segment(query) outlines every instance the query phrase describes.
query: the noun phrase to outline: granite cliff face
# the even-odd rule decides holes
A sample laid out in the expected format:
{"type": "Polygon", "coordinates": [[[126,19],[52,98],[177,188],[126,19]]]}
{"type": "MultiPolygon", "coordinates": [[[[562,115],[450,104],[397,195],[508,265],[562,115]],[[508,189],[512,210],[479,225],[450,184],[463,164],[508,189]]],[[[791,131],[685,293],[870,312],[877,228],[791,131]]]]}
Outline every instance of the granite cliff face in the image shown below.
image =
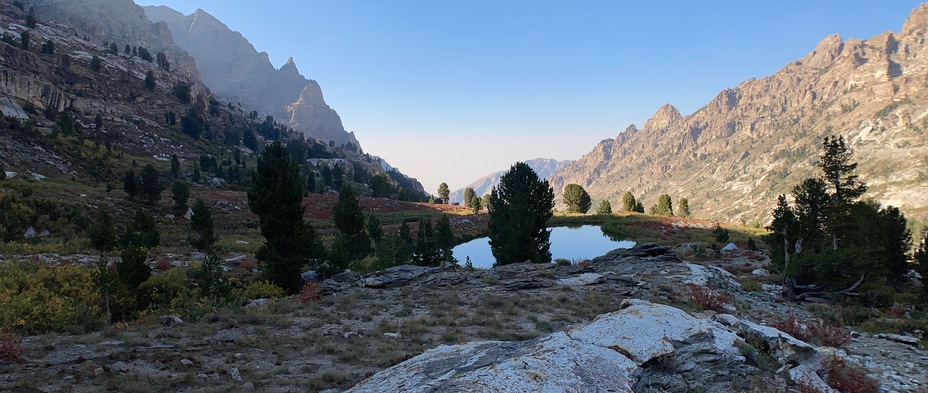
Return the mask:
{"type": "Polygon", "coordinates": [[[816,173],[823,137],[842,134],[849,142],[860,165],[857,170],[871,190],[864,196],[901,207],[908,215],[923,218],[928,214],[928,167],[926,139],[928,128],[928,5],[923,5],[912,12],[901,32],[887,32],[865,40],[828,36],[806,57],[791,63],[771,76],[745,81],[733,88],[724,90],[704,107],[684,117],[670,105],[663,106],[640,130],[633,125],[613,139],[604,140],[576,162],[551,176],[555,191],[570,183],[582,184],[595,199],[608,199],[615,204],[627,190],[642,198],[646,207],[656,202],[658,194],[667,193],[674,198],[687,197],[696,216],[727,220],[766,221],[777,194],[788,193],[795,184],[816,173]]]}
{"type": "MultiPolygon", "coordinates": [[[[454,191],[449,194],[449,198],[451,202],[459,202],[463,204],[463,196],[465,188],[470,188],[474,189],[476,195],[481,196],[491,192],[494,187],[499,184],[500,177],[507,172],[508,169],[494,172],[475,181],[460,189],[454,191]]],[[[550,178],[552,174],[574,162],[569,160],[560,161],[552,159],[537,158],[525,161],[536,173],[541,178],[550,178]]]]}
{"type": "Polygon", "coordinates": [[[320,87],[316,81],[307,79],[300,74],[292,58],[279,69],[275,69],[265,52],[258,52],[245,37],[229,28],[210,14],[200,9],[188,16],[164,6],[143,7],[148,18],[165,23],[172,34],[175,42],[195,57],[204,83],[222,99],[241,104],[246,110],[257,110],[261,115],[268,114],[310,137],[326,142],[330,140],[340,145],[346,143],[359,144],[353,133],[346,132],[338,114],[326,104],[320,87]]]}
{"type": "Polygon", "coordinates": [[[143,9],[130,0],[54,0],[29,4],[35,8],[36,14],[42,20],[59,24],[64,26],[78,37],[85,37],[90,41],[97,43],[107,42],[116,43],[121,52],[125,45],[146,47],[154,55],[159,52],[165,53],[173,69],[182,73],[192,79],[199,79],[196,62],[186,51],[175,45],[169,30],[164,23],[154,23],[146,17],[143,9]]]}

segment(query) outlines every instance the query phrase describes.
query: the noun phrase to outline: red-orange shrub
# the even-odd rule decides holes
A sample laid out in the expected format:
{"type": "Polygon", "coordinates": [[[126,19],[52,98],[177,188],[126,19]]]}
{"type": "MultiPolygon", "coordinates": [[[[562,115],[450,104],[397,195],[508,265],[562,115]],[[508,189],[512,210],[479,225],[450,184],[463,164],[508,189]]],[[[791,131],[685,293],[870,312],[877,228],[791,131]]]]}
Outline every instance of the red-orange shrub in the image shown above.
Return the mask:
{"type": "Polygon", "coordinates": [[[8,359],[16,361],[20,361],[21,350],[20,345],[22,340],[16,334],[9,332],[2,332],[0,335],[0,359],[8,359]]]}
{"type": "Polygon", "coordinates": [[[840,347],[847,344],[851,341],[851,335],[849,330],[818,318],[811,318],[805,323],[800,322],[796,316],[792,313],[788,313],[787,317],[783,320],[773,323],[774,327],[800,340],[833,347],[840,347]]]}
{"type": "Polygon", "coordinates": [[[156,269],[160,270],[161,271],[166,271],[173,267],[172,266],[170,262],[170,261],[164,259],[160,259],[156,261],[155,265],[156,269]]]}
{"type": "Polygon", "coordinates": [[[879,386],[878,382],[868,376],[864,370],[849,366],[841,359],[837,357],[833,357],[829,365],[828,376],[827,381],[828,385],[844,393],[875,393],[879,391],[879,386]]]}
{"type": "Polygon", "coordinates": [[[689,283],[685,290],[684,296],[690,301],[698,305],[705,310],[711,310],[719,312],[724,311],[724,305],[731,301],[731,296],[726,292],[719,290],[715,290],[689,283]]]}
{"type": "Polygon", "coordinates": [[[307,303],[320,300],[323,298],[323,291],[322,287],[320,283],[315,281],[311,281],[304,284],[299,294],[300,302],[307,303]]]}

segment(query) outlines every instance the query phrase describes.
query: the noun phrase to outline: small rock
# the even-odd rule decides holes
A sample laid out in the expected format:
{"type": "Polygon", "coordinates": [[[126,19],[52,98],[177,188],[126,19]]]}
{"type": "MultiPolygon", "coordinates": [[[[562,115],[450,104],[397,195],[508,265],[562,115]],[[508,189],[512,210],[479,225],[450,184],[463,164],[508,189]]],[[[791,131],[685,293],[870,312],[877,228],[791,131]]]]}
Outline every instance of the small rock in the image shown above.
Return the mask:
{"type": "Polygon", "coordinates": [[[175,215],[173,214],[166,214],[165,217],[166,219],[173,220],[175,217],[175,215]]]}
{"type": "Polygon", "coordinates": [[[247,241],[241,240],[236,241],[237,244],[241,244],[246,245],[250,243],[247,241]]]}
{"type": "Polygon", "coordinates": [[[234,368],[230,368],[229,372],[231,376],[232,379],[236,381],[242,381],[242,378],[240,372],[238,368],[232,367],[234,368]]]}
{"type": "Polygon", "coordinates": [[[174,316],[162,316],[159,318],[162,325],[169,326],[180,324],[184,324],[185,323],[180,317],[174,316]]]}
{"type": "Polygon", "coordinates": [[[29,226],[26,230],[24,234],[24,237],[28,239],[29,238],[34,238],[37,234],[37,232],[35,228],[31,226],[29,226]]]}
{"type": "Polygon", "coordinates": [[[394,338],[398,339],[403,337],[402,336],[401,333],[395,332],[387,332],[383,334],[385,337],[394,338]]]}
{"type": "Polygon", "coordinates": [[[255,308],[260,307],[268,303],[270,299],[266,298],[258,298],[260,299],[255,299],[249,302],[245,307],[246,308],[255,308]]]}
{"type": "Polygon", "coordinates": [[[121,361],[117,361],[110,366],[110,369],[114,372],[125,372],[129,370],[129,367],[125,362],[121,361]]]}
{"type": "Polygon", "coordinates": [[[181,359],[180,363],[184,366],[191,366],[195,363],[189,359],[185,358],[183,359],[181,359]]]}
{"type": "Polygon", "coordinates": [[[189,220],[190,219],[192,218],[193,214],[192,208],[188,208],[187,212],[184,215],[185,218],[189,220]]]}
{"type": "Polygon", "coordinates": [[[104,369],[102,367],[98,367],[93,370],[94,374],[94,375],[99,376],[103,374],[104,373],[104,369]]]}
{"type": "Polygon", "coordinates": [[[883,339],[917,347],[919,346],[919,339],[915,337],[899,335],[897,334],[877,334],[876,337],[883,339]]]}
{"type": "Polygon", "coordinates": [[[769,271],[765,269],[756,269],[752,271],[753,276],[754,275],[761,276],[769,276],[769,271]]]}
{"type": "Polygon", "coordinates": [[[254,390],[255,388],[254,384],[251,382],[247,382],[245,383],[238,388],[241,390],[254,390]]]}
{"type": "Polygon", "coordinates": [[[354,337],[361,337],[361,336],[358,332],[352,331],[348,332],[343,333],[343,337],[347,339],[347,338],[354,337]]]}
{"type": "Polygon", "coordinates": [[[224,258],[224,262],[234,264],[239,264],[243,261],[247,259],[245,255],[235,255],[225,259],[224,258]]]}

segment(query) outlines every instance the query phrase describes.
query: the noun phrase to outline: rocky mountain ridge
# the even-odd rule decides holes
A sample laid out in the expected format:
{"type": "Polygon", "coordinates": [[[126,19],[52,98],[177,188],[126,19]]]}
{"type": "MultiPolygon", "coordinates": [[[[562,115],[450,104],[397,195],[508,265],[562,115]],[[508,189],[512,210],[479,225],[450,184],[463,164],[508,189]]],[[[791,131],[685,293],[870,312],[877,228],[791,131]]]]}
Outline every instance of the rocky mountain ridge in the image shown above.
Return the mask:
{"type": "MultiPolygon", "coordinates": [[[[482,196],[491,192],[494,187],[499,184],[500,177],[508,171],[508,167],[507,169],[494,172],[474,181],[463,188],[452,191],[449,195],[450,202],[459,202],[463,204],[463,196],[465,188],[472,188],[477,196],[482,196]]],[[[536,173],[541,178],[550,178],[552,174],[574,162],[570,160],[559,160],[540,158],[534,159],[525,161],[536,173]]]]}
{"type": "Polygon", "coordinates": [[[603,140],[582,158],[551,176],[555,191],[570,183],[582,184],[595,200],[608,199],[615,204],[627,190],[644,200],[646,207],[656,202],[658,194],[668,193],[674,198],[687,197],[694,215],[728,221],[766,222],[777,195],[788,192],[804,178],[814,175],[824,136],[841,135],[847,139],[859,163],[858,172],[871,189],[864,197],[901,207],[908,216],[924,219],[928,213],[928,167],[926,137],[928,130],[928,5],[923,4],[913,11],[900,32],[886,32],[866,40],[846,39],[833,35],[822,40],[812,52],[768,77],[747,80],[735,87],[723,90],[704,107],[684,117],[668,103],[639,129],[633,125],[614,138],[603,140]]]}
{"type": "MultiPolygon", "coordinates": [[[[28,6],[21,8],[6,0],[0,0],[0,33],[3,37],[0,50],[0,113],[17,119],[8,125],[0,120],[0,165],[11,171],[52,177],[61,175],[76,176],[91,174],[93,181],[112,182],[122,168],[121,154],[113,154],[110,148],[120,148],[132,156],[165,161],[175,153],[184,165],[205,155],[223,156],[239,150],[247,155],[255,152],[243,144],[243,134],[250,132],[258,138],[258,146],[273,138],[290,139],[297,136],[285,125],[250,116],[242,108],[216,99],[210,89],[200,81],[196,63],[183,49],[175,45],[163,22],[153,23],[146,18],[142,9],[130,1],[84,0],[63,0],[44,2],[34,8],[38,22],[34,28],[25,27],[28,6]],[[89,137],[97,143],[93,154],[63,148],[55,139],[60,131],[76,132],[79,141],[89,137]],[[204,135],[193,138],[185,134],[183,122],[192,111],[197,113],[204,135]],[[151,56],[166,54],[167,65],[124,50],[127,46],[136,49],[145,47],[151,56]],[[188,98],[182,101],[177,93],[179,87],[186,89],[188,98]],[[106,145],[106,153],[98,157],[100,145],[106,145]],[[29,45],[24,49],[21,41],[28,36],[29,45]]],[[[382,159],[365,154],[355,146],[318,146],[327,158],[316,164],[339,165],[350,178],[362,181],[380,173],[395,187],[401,187],[410,195],[425,195],[421,183],[401,173],[383,169],[382,159]]],[[[208,178],[210,187],[222,183],[221,179],[208,178]]],[[[294,67],[288,73],[303,81],[294,67]]]]}
{"type": "Polygon", "coordinates": [[[256,110],[260,113],[267,114],[310,137],[326,142],[333,141],[339,145],[350,143],[359,147],[359,142],[353,133],[345,130],[337,113],[326,104],[319,83],[302,76],[292,58],[278,70],[272,65],[266,52],[258,52],[244,36],[230,28],[209,13],[200,9],[188,16],[165,6],[145,6],[145,15],[153,21],[164,23],[171,32],[176,43],[196,58],[203,81],[222,99],[235,103],[239,103],[247,110],[256,110]]]}

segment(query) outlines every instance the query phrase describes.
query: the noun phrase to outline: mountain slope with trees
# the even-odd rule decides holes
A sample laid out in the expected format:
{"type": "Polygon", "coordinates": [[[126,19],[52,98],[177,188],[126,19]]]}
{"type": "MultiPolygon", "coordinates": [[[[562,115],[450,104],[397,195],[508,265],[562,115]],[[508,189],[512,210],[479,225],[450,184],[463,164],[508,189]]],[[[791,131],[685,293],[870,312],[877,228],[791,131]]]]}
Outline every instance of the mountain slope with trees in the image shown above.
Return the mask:
{"type": "Polygon", "coordinates": [[[928,5],[923,5],[912,12],[900,32],[886,32],[866,40],[846,39],[833,35],[822,40],[812,52],[768,77],[747,80],[735,87],[722,91],[704,107],[684,117],[673,106],[665,105],[640,128],[631,126],[613,139],[605,139],[582,158],[550,177],[555,190],[569,183],[581,184],[595,199],[617,200],[629,190],[647,206],[654,204],[659,194],[669,194],[672,198],[687,197],[693,215],[732,221],[763,222],[778,196],[815,172],[819,142],[829,135],[843,135],[859,160],[859,174],[871,186],[865,195],[902,208],[911,217],[924,218],[928,212],[928,160],[923,159],[928,155],[928,86],[924,83],[928,76],[928,5]]]}
{"type": "Polygon", "coordinates": [[[145,6],[145,16],[156,22],[164,22],[170,30],[175,42],[195,58],[204,83],[222,99],[239,104],[248,111],[255,110],[282,120],[289,126],[301,132],[306,136],[321,140],[326,143],[331,140],[338,145],[350,144],[360,147],[354,134],[345,130],[337,113],[326,104],[320,86],[316,81],[307,79],[300,74],[292,58],[279,69],[274,68],[265,52],[259,53],[240,33],[233,31],[206,11],[199,9],[190,15],[184,15],[166,6],[145,6]]]}

